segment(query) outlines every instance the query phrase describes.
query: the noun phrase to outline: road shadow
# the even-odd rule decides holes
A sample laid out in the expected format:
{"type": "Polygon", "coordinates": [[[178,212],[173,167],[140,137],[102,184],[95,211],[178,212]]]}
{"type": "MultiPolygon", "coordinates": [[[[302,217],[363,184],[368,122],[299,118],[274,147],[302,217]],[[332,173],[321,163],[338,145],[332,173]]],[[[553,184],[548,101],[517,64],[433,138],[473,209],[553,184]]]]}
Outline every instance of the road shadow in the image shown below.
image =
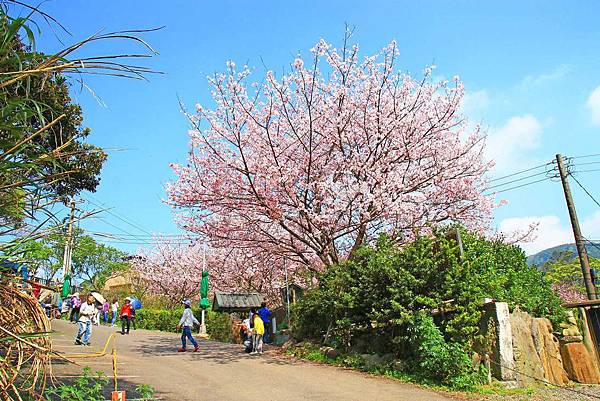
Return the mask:
{"type": "Polygon", "coordinates": [[[289,359],[283,356],[274,349],[270,350],[268,346],[265,353],[261,355],[252,355],[245,352],[243,345],[239,344],[225,343],[213,341],[199,340],[199,352],[193,352],[188,340],[188,351],[182,355],[177,350],[181,346],[180,337],[174,335],[173,337],[157,336],[152,336],[141,340],[137,343],[136,347],[142,356],[162,356],[179,354],[183,357],[206,360],[218,364],[234,364],[245,359],[254,359],[259,360],[265,363],[282,365],[291,363],[289,359]]]}

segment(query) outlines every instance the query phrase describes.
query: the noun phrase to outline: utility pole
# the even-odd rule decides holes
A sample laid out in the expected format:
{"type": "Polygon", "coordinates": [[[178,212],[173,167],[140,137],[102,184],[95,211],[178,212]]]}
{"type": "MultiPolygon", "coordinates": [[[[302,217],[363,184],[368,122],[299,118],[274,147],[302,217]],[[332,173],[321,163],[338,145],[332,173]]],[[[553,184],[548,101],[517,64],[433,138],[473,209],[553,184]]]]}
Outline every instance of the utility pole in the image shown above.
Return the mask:
{"type": "Polygon", "coordinates": [[[288,330],[290,327],[290,304],[289,289],[288,272],[286,260],[284,257],[283,261],[285,273],[286,293],[286,314],[288,330]]]}
{"type": "Polygon", "coordinates": [[[557,153],[556,157],[558,168],[561,180],[572,227],[576,246],[582,271],[588,299],[592,300],[596,298],[596,294],[594,284],[591,277],[590,270],[589,260],[584,241],[581,232],[577,215],[571,193],[570,187],[568,181],[568,174],[565,167],[563,156],[557,153]]]}
{"type": "Polygon", "coordinates": [[[75,208],[76,204],[74,200],[71,200],[70,205],[70,214],[65,241],[64,251],[63,256],[63,269],[62,282],[64,283],[65,280],[70,273],[72,259],[73,233],[73,229],[75,217],[75,208]]]}

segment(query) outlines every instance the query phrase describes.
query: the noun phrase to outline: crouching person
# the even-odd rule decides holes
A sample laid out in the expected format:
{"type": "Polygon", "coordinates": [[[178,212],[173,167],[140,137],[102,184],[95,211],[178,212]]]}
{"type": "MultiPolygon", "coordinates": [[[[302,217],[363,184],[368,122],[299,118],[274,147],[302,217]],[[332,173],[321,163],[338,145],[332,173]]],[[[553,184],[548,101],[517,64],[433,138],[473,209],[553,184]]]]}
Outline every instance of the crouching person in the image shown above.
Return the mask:
{"type": "Polygon", "coordinates": [[[182,352],[186,352],[186,338],[190,340],[190,341],[194,346],[193,352],[198,352],[199,348],[198,344],[192,335],[192,329],[195,324],[199,326],[199,321],[195,317],[191,309],[191,301],[186,299],[183,303],[185,307],[183,314],[181,318],[177,327],[178,329],[182,329],[181,342],[182,340],[182,347],[177,351],[182,352]]]}

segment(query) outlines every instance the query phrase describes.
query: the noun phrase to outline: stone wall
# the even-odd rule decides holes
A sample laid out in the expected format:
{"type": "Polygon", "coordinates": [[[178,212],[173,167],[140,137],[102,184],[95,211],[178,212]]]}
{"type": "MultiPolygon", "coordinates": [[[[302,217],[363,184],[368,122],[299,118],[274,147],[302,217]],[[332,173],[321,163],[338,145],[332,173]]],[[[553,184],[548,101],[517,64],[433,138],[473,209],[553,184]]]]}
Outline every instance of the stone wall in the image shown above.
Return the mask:
{"type": "Polygon", "coordinates": [[[560,386],[567,384],[571,380],[581,383],[600,384],[600,374],[596,353],[591,341],[585,342],[572,315],[569,323],[557,334],[547,318],[535,318],[517,308],[509,314],[507,303],[487,303],[480,328],[482,335],[486,340],[476,346],[476,352],[490,354],[492,374],[496,379],[521,386],[542,385],[547,382],[560,386]]]}

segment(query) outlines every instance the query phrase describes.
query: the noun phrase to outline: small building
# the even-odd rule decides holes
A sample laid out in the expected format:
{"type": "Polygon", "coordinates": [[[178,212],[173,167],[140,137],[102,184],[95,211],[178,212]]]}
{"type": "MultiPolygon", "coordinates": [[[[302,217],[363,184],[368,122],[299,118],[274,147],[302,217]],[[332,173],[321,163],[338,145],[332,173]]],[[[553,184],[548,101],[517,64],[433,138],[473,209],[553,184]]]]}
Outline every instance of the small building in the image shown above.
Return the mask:
{"type": "Polygon", "coordinates": [[[257,293],[228,293],[215,291],[212,305],[212,309],[215,311],[231,313],[236,312],[247,312],[254,308],[259,308],[264,299],[264,295],[257,293]]]}
{"type": "Polygon", "coordinates": [[[117,291],[123,291],[128,292],[132,290],[133,286],[133,275],[128,272],[127,273],[114,275],[108,278],[105,282],[103,289],[104,292],[117,291]]]}
{"type": "MultiPolygon", "coordinates": [[[[289,301],[290,305],[294,304],[301,299],[303,295],[304,289],[295,283],[291,283],[289,286],[289,301]]],[[[285,287],[280,288],[282,303],[285,306],[287,303],[287,288],[285,287]]]]}

